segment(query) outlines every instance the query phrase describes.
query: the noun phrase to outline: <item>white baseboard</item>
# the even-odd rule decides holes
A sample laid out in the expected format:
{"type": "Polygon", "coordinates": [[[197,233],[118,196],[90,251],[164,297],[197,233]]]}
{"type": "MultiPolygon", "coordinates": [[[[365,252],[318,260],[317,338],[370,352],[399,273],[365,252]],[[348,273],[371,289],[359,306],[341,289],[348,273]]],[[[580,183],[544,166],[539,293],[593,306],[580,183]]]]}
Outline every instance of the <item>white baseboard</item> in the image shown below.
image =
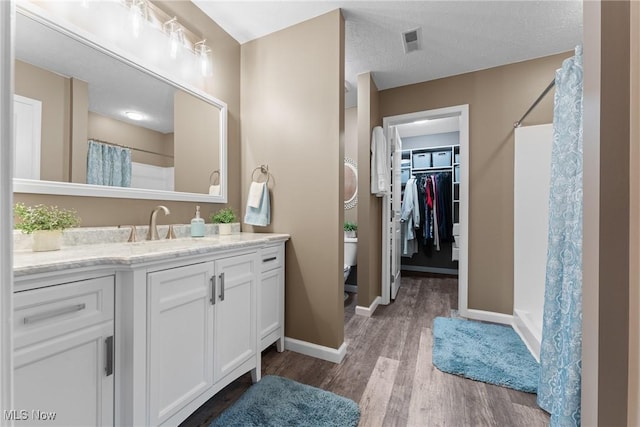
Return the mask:
{"type": "Polygon", "coordinates": [[[471,319],[502,324],[511,325],[513,324],[513,316],[501,313],[490,312],[481,310],[471,309],[461,310],[460,309],[459,313],[461,317],[465,317],[471,319]]]}
{"type": "Polygon", "coordinates": [[[355,312],[356,314],[368,317],[372,316],[377,307],[381,302],[382,301],[380,296],[379,296],[374,299],[374,300],[369,307],[357,306],[356,305],[355,312]]]}
{"type": "Polygon", "coordinates": [[[541,331],[538,331],[536,327],[532,323],[527,313],[520,310],[514,310],[513,321],[513,327],[525,344],[535,359],[539,362],[541,339],[541,331]]]}
{"type": "Polygon", "coordinates": [[[341,346],[337,349],[291,338],[285,336],[285,349],[309,356],[324,360],[338,364],[342,362],[346,354],[347,345],[344,341],[341,346]]]}

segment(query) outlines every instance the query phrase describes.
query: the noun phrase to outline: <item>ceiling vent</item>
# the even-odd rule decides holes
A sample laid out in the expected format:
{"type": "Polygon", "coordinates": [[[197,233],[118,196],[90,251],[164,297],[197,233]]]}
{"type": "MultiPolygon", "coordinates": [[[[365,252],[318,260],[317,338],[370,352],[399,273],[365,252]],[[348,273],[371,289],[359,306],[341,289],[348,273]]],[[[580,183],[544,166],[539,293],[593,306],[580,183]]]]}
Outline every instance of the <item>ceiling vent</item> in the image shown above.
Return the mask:
{"type": "Polygon", "coordinates": [[[410,30],[402,33],[403,46],[405,54],[415,51],[420,50],[420,42],[419,44],[421,33],[421,28],[410,30]]]}

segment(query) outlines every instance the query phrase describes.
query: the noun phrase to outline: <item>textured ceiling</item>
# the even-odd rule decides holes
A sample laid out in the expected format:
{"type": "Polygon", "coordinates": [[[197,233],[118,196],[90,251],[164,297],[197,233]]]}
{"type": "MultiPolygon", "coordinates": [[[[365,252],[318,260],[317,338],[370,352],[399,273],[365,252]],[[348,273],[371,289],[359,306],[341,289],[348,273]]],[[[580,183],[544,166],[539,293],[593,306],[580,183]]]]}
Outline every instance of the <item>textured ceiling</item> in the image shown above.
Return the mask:
{"type": "Polygon", "coordinates": [[[241,44],[341,7],[346,21],[345,76],[350,88],[345,100],[347,107],[356,105],[356,77],[359,73],[372,71],[375,83],[380,90],[421,82],[545,56],[573,49],[582,39],[582,1],[319,1],[241,1],[194,0],[192,1],[241,44]],[[404,54],[401,32],[421,27],[421,50],[404,54]]]}

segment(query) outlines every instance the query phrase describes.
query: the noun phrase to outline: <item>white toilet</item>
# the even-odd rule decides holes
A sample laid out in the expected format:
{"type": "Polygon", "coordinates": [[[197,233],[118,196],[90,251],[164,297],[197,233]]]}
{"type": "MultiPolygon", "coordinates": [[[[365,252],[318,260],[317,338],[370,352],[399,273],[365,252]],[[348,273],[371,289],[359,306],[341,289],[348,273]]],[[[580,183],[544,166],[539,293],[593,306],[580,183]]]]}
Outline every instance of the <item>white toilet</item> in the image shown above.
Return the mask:
{"type": "Polygon", "coordinates": [[[344,277],[345,283],[350,273],[351,267],[357,265],[357,238],[350,238],[344,237],[344,277]]]}

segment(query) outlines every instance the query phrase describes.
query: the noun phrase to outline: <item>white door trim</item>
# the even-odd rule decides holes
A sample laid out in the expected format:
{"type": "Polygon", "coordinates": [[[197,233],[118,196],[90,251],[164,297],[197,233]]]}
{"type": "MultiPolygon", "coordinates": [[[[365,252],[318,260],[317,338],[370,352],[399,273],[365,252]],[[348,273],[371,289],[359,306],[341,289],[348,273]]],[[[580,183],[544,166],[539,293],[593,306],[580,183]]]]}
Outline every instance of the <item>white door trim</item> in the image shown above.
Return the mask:
{"type": "MultiPolygon", "coordinates": [[[[469,218],[468,210],[469,204],[469,104],[455,106],[386,117],[382,118],[385,135],[388,135],[389,127],[412,122],[419,120],[452,117],[456,116],[460,117],[460,155],[461,159],[460,206],[460,229],[461,237],[459,257],[458,298],[458,310],[461,316],[468,317],[468,258],[469,236],[468,230],[469,218]]],[[[382,304],[390,304],[390,258],[389,213],[390,195],[386,195],[383,199],[382,250],[382,287],[381,292],[382,304]]]]}
{"type": "MultiPolygon", "coordinates": [[[[5,236],[12,236],[12,231],[13,175],[12,171],[13,153],[13,59],[13,32],[15,15],[14,1],[0,1],[0,235],[5,236]]],[[[12,342],[13,315],[12,310],[13,300],[13,266],[12,253],[13,239],[4,237],[0,242],[0,297],[0,412],[13,409],[13,366],[12,359],[13,355],[12,342]]],[[[0,420],[0,426],[8,426],[13,424],[3,416],[0,420]]]]}
{"type": "Polygon", "coordinates": [[[14,163],[13,167],[16,172],[14,176],[18,178],[27,179],[40,180],[41,146],[42,104],[40,100],[30,98],[14,94],[14,163]]]}

